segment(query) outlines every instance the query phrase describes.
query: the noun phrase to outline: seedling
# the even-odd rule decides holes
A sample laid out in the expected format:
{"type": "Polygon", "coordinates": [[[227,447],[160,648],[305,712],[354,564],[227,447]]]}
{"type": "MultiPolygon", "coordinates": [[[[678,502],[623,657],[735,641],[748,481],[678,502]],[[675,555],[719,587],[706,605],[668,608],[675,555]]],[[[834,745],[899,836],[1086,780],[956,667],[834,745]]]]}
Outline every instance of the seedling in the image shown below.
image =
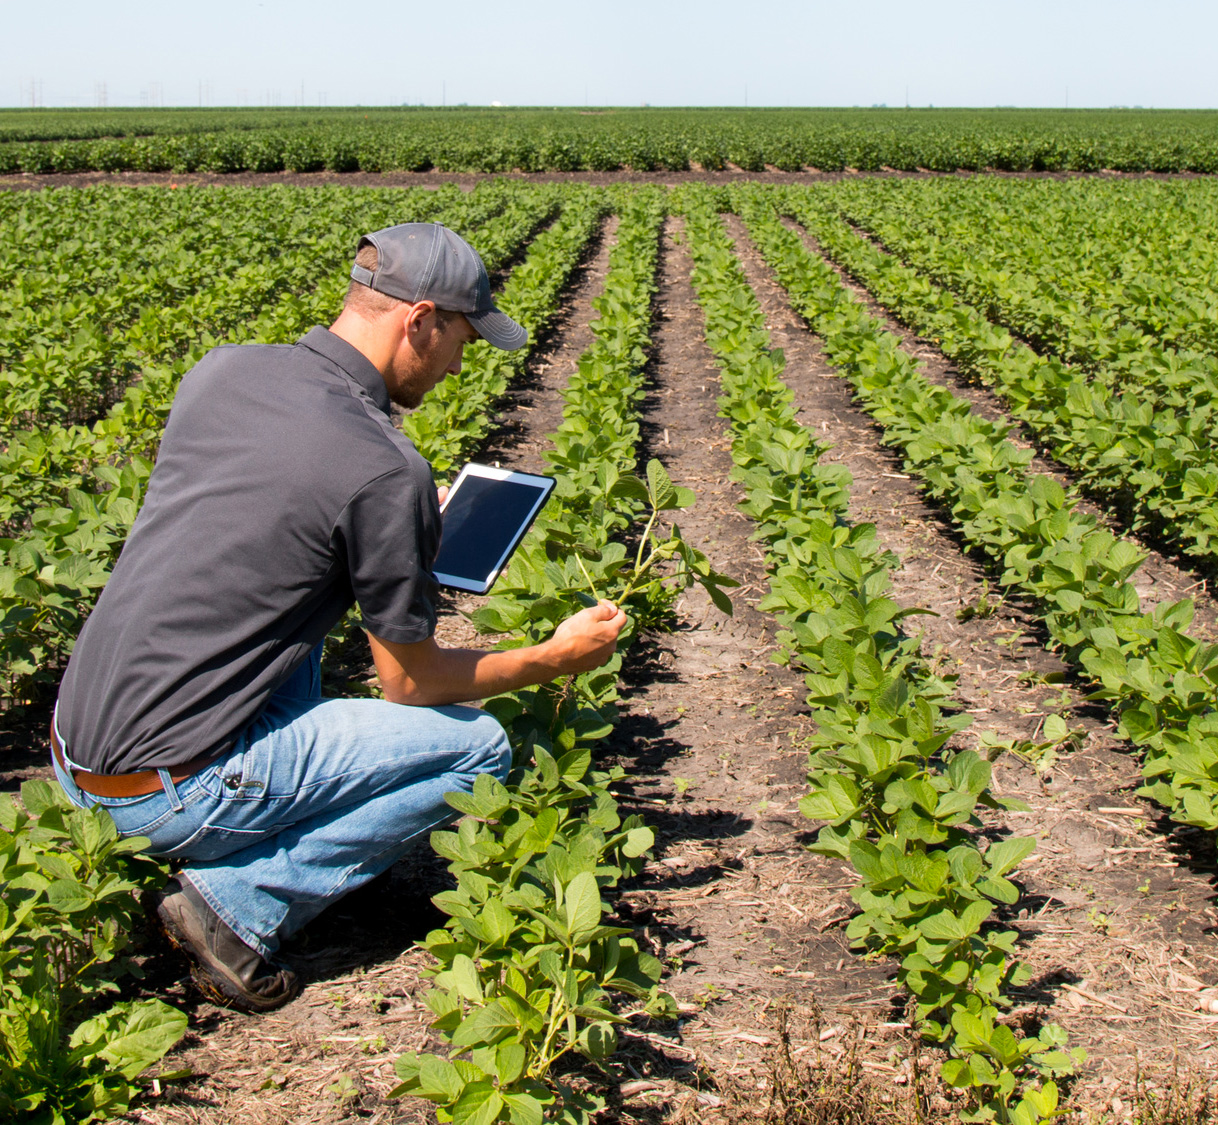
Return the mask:
{"type": "Polygon", "coordinates": [[[957,621],[966,622],[976,618],[986,618],[991,616],[1003,605],[1003,599],[999,598],[991,600],[988,580],[983,579],[981,591],[976,601],[959,609],[956,614],[957,621]]]}
{"type": "Polygon", "coordinates": [[[1058,754],[1064,749],[1074,749],[1080,745],[1085,734],[1084,728],[1070,728],[1059,715],[1048,715],[1041,726],[1040,739],[1000,739],[993,731],[983,731],[979,733],[978,749],[992,762],[1002,753],[1010,753],[1031,765],[1036,772],[1042,776],[1051,773],[1057,761],[1058,754]]]}

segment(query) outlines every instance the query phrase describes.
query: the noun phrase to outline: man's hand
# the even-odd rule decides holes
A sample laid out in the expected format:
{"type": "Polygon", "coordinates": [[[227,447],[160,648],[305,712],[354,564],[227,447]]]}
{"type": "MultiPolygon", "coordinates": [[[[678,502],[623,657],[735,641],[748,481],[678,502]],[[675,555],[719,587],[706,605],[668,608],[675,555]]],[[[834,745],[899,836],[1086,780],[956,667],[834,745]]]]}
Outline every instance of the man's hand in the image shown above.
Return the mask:
{"type": "Polygon", "coordinates": [[[618,637],[627,621],[626,613],[609,601],[603,599],[595,606],[586,608],[560,623],[549,642],[558,647],[558,658],[563,662],[563,672],[574,673],[590,671],[605,664],[614,654],[618,637]]]}
{"type": "Polygon", "coordinates": [[[627,620],[626,614],[612,603],[604,600],[563,620],[548,640],[524,648],[490,651],[441,647],[433,638],[406,645],[367,634],[385,698],[402,704],[430,706],[472,701],[524,687],[545,683],[563,675],[593,670],[607,662],[615,652],[617,640],[627,620]]]}

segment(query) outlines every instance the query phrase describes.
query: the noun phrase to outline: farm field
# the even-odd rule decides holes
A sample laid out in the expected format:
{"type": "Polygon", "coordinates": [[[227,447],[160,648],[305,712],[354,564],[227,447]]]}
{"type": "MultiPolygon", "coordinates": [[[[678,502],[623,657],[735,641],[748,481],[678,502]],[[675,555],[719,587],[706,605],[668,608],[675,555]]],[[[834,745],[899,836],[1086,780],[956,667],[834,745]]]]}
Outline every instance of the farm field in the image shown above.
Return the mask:
{"type": "Polygon", "coordinates": [[[0,109],[0,175],[99,172],[255,173],[518,172],[739,170],[750,171],[930,170],[1197,172],[1218,171],[1218,118],[1213,111],[960,109],[909,108],[747,109],[405,107],[354,107],[340,108],[101,110],[0,109]]]}
{"type": "MultiPolygon", "coordinates": [[[[440,220],[467,235],[484,255],[502,306],[531,329],[522,353],[469,349],[465,370],[400,423],[443,478],[471,456],[565,479],[551,508],[491,597],[448,603],[442,639],[539,635],[590,586],[624,594],[637,620],[619,663],[557,696],[533,692],[491,702],[521,751],[509,791],[477,794],[464,826],[331,910],[288,950],[308,982],[303,998],[269,1017],[242,1017],[197,1000],[156,938],[144,947],[145,990],[188,1011],[192,1030],[166,1063],[195,1073],[138,1102],[130,1119],[148,1122],[414,1121],[476,1095],[482,1118],[537,1121],[546,1098],[513,1072],[503,1043],[546,1054],[516,994],[570,1007],[583,1067],[556,1066],[569,1104],[600,1095],[610,1120],[949,1120],[978,1107],[1027,1125],[1067,1109],[1081,1120],[1203,1121],[1218,1067],[1218,715],[1218,605],[1208,591],[1215,569],[1218,189],[1208,180],[946,178],[779,185],[604,186],[489,179],[473,187],[98,187],[0,193],[0,614],[0,773],[5,789],[46,773],[44,726],[58,671],[135,515],[177,381],[207,348],[224,341],[290,342],[337,311],[356,234],[397,220],[440,220]],[[580,970],[561,982],[530,952],[560,932],[580,970]],[[650,544],[674,578],[621,577],[623,559],[650,544]],[[455,1046],[481,1051],[458,1077],[411,1056],[455,1046]]],[[[334,636],[328,669],[335,690],[362,690],[370,672],[351,624],[334,636]]]]}

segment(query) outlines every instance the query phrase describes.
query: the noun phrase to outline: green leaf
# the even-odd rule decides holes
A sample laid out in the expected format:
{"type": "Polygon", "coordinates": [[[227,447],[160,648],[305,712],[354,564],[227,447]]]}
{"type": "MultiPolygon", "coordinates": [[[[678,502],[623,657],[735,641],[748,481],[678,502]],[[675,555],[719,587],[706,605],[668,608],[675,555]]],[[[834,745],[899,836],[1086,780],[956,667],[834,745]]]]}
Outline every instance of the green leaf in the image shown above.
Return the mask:
{"type": "Polygon", "coordinates": [[[648,462],[647,469],[648,489],[651,503],[657,511],[667,510],[678,507],[678,495],[665,468],[658,459],[653,458],[648,462]]]}
{"type": "Polygon", "coordinates": [[[933,941],[948,942],[957,942],[963,940],[968,935],[961,922],[951,911],[944,909],[926,916],[917,923],[917,929],[925,936],[933,941]]]}
{"type": "Polygon", "coordinates": [[[411,1051],[399,1056],[394,1063],[394,1069],[397,1076],[406,1084],[413,1085],[417,1084],[422,1063],[422,1057],[416,1052],[411,1051]]]}
{"type": "Polygon", "coordinates": [[[472,959],[465,954],[457,954],[453,961],[451,971],[454,983],[458,992],[464,999],[480,1003],[484,997],[477,969],[472,959]]]}
{"type": "Polygon", "coordinates": [[[48,903],[59,913],[70,914],[90,910],[95,906],[95,899],[87,887],[74,880],[59,879],[51,883],[47,890],[48,903]]]}
{"type": "Polygon", "coordinates": [[[460,1023],[452,1037],[453,1046],[461,1048],[496,1044],[521,1025],[519,1019],[502,1001],[496,1000],[474,1012],[460,1023]]]}
{"type": "Polygon", "coordinates": [[[540,1099],[530,1094],[507,1093],[503,1095],[509,1109],[511,1125],[543,1125],[545,1109],[545,1104],[540,1099]]]}
{"type": "Polygon", "coordinates": [[[479,919],[491,945],[505,944],[510,940],[516,928],[516,919],[500,899],[492,899],[485,904],[479,919]]]}
{"type": "Polygon", "coordinates": [[[627,834],[627,838],[622,847],[622,854],[629,858],[637,858],[645,854],[654,844],[654,831],[650,828],[644,826],[630,829],[627,834]]]}
{"type": "Polygon", "coordinates": [[[497,1076],[501,1087],[515,1083],[523,1073],[526,1065],[527,1055],[525,1047],[519,1043],[507,1042],[498,1046],[496,1054],[496,1062],[497,1076]]]}
{"type": "Polygon", "coordinates": [[[180,1040],[187,1030],[187,1016],[159,1000],[149,1000],[137,1003],[118,1004],[106,1012],[77,1026],[70,1038],[70,1046],[76,1047],[102,1036],[103,1045],[99,1053],[128,1080],[132,1080],[157,1061],[180,1040]]]}
{"type": "Polygon", "coordinates": [[[1016,837],[991,844],[983,856],[991,875],[1002,876],[1015,867],[1025,858],[1035,850],[1036,840],[1030,837],[1016,837]]]}
{"type": "Polygon", "coordinates": [[[947,1059],[942,1065],[940,1073],[942,1079],[946,1085],[959,1088],[972,1086],[972,1074],[966,1059],[947,1059]]]}
{"type": "Polygon", "coordinates": [[[616,1030],[610,1023],[597,1022],[586,1025],[580,1032],[577,1043],[577,1048],[581,1054],[593,1059],[601,1059],[613,1054],[617,1047],[618,1038],[616,1030]]]}
{"type": "Polygon", "coordinates": [[[578,943],[582,937],[593,930],[599,925],[601,914],[600,892],[594,876],[588,872],[581,872],[572,879],[565,889],[564,906],[567,927],[573,942],[578,943]]]}
{"type": "Polygon", "coordinates": [[[451,1109],[453,1125],[493,1125],[504,1106],[503,1098],[488,1079],[468,1084],[451,1109]]]}
{"type": "Polygon", "coordinates": [[[937,858],[933,859],[924,852],[915,851],[899,859],[897,865],[899,872],[918,889],[929,894],[937,894],[949,875],[949,864],[945,859],[937,858]]]}

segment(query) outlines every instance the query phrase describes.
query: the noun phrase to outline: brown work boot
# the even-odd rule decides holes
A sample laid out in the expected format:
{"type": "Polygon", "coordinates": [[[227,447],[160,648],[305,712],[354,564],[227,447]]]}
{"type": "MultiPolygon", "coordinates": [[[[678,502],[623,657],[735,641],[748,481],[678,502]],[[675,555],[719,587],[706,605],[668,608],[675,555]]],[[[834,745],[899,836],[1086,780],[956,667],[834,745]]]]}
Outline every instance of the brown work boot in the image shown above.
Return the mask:
{"type": "Polygon", "coordinates": [[[271,1011],[293,999],[300,992],[300,984],[295,972],[267,962],[258,953],[243,942],[215,912],[189,880],[183,877],[169,880],[161,895],[157,911],[172,944],[193,959],[192,978],[204,994],[218,1003],[254,1013],[271,1011]]]}

